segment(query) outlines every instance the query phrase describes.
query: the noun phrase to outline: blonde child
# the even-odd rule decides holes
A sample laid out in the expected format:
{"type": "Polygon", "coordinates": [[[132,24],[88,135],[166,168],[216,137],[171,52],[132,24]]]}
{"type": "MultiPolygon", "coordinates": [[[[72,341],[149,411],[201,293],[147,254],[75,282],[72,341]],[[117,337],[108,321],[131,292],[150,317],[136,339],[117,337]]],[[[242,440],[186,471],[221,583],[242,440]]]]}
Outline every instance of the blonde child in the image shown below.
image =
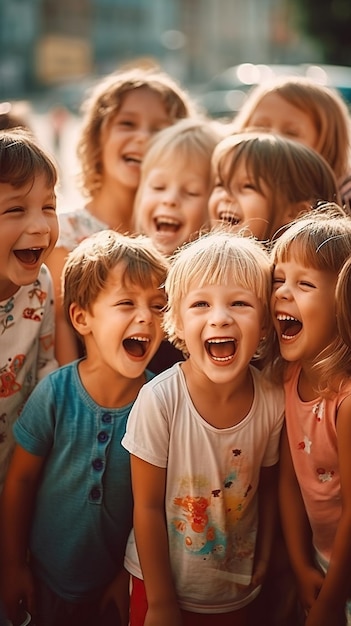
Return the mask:
{"type": "Polygon", "coordinates": [[[214,187],[209,200],[209,212],[211,226],[224,222],[234,231],[243,229],[261,240],[271,240],[281,227],[295,219],[300,214],[309,210],[320,201],[338,201],[339,197],[336,178],[331,168],[323,158],[311,148],[281,136],[268,133],[252,131],[234,134],[225,138],[215,147],[212,160],[213,164],[214,187]]]}
{"type": "Polygon", "coordinates": [[[56,354],[60,364],[67,363],[78,356],[78,348],[63,314],[61,298],[61,278],[63,265],[69,251],[73,249],[86,237],[100,230],[110,228],[124,234],[133,232],[133,204],[140,177],[140,168],[148,142],[155,133],[182,118],[192,115],[194,111],[192,102],[186,93],[169,75],[154,68],[130,68],[110,75],[99,82],[83,106],[84,112],[80,139],[78,145],[78,155],[81,166],[81,184],[87,199],[86,207],[59,214],[60,234],[57,245],[48,262],[54,281],[57,298],[56,317],[57,327],[56,354]]]}
{"type": "Polygon", "coordinates": [[[146,238],[131,238],[105,229],[86,239],[69,255],[64,272],[64,308],[76,332],[85,339],[86,357],[58,369],[38,384],[14,427],[16,446],[1,500],[0,560],[2,577],[1,593],[9,617],[14,620],[21,601],[34,616],[36,626],[126,626],[128,622],[128,577],[123,568],[125,546],[132,522],[132,499],[129,458],[121,443],[130,409],[141,387],[152,375],[145,369],[163,336],[161,325],[165,296],[162,287],[167,273],[167,263],[146,238]],[[26,557],[28,548],[30,553],[29,564],[26,557]]]}
{"type": "MultiPolygon", "coordinates": [[[[179,247],[197,237],[200,231],[208,228],[208,200],[212,189],[211,158],[214,149],[220,138],[220,129],[205,118],[193,118],[179,121],[172,126],[161,131],[152,141],[147,151],[141,167],[141,178],[134,205],[135,230],[149,236],[156,248],[166,256],[171,256],[179,247]]],[[[182,352],[165,339],[150,364],[151,371],[157,374],[184,358],[182,352]]]]}
{"type": "Polygon", "coordinates": [[[222,138],[218,129],[210,120],[199,118],[181,120],[171,127],[162,131],[153,139],[142,163],[140,184],[136,196],[134,210],[136,231],[148,235],[159,250],[167,256],[172,255],[176,249],[198,235],[199,231],[208,226],[208,201],[212,188],[211,163],[212,153],[218,141],[222,138]]]}
{"type": "Polygon", "coordinates": [[[234,120],[233,125],[234,130],[241,132],[246,129],[252,127],[268,130],[272,132],[281,134],[313,148],[324,157],[334,171],[340,190],[342,201],[351,211],[350,156],[350,119],[347,105],[336,91],[307,78],[286,76],[256,87],[252,91],[234,120]]]}
{"type": "Polygon", "coordinates": [[[185,362],[176,364],[143,387],[133,408],[122,443],[131,454],[132,478],[134,498],[134,530],[140,565],[133,541],[129,542],[125,563],[133,575],[130,624],[134,626],[145,624],[242,626],[247,623],[248,605],[258,593],[267,570],[274,528],[276,494],[275,483],[279,438],[283,417],[283,398],[281,390],[272,386],[259,370],[249,364],[256,352],[265,350],[265,339],[270,323],[268,310],[271,276],[268,257],[257,241],[224,232],[215,232],[203,236],[182,248],[173,260],[166,282],[168,306],[165,316],[165,327],[171,340],[189,356],[185,362]]]}
{"type": "Polygon", "coordinates": [[[54,321],[53,288],[51,278],[44,263],[55,245],[58,234],[55,188],[57,181],[56,167],[50,156],[44,152],[30,133],[23,130],[0,131],[0,347],[0,492],[2,487],[8,465],[14,446],[12,427],[26,400],[39,380],[58,366],[54,356],[54,321]]]}
{"type": "MultiPolygon", "coordinates": [[[[271,308],[276,335],[273,375],[284,382],[286,401],[286,425],[282,434],[280,482],[280,499],[283,528],[291,561],[297,580],[301,602],[306,616],[305,626],[340,626],[346,624],[345,605],[351,594],[351,482],[350,448],[351,444],[350,416],[351,406],[351,351],[340,335],[337,324],[336,286],[339,273],[351,252],[351,220],[337,205],[327,204],[324,210],[305,217],[289,227],[276,242],[272,252],[272,262],[274,269],[271,308]]],[[[350,624],[350,609],[346,609],[348,624],[350,624]]]]}

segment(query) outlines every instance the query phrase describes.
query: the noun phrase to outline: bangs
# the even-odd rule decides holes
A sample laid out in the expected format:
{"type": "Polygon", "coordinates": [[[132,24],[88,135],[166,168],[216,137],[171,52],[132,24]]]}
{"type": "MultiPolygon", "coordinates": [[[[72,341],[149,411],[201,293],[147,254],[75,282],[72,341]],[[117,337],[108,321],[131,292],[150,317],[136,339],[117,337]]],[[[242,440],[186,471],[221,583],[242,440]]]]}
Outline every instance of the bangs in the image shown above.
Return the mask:
{"type": "Polygon", "coordinates": [[[121,281],[124,286],[128,286],[128,283],[145,288],[156,287],[163,288],[167,273],[166,266],[165,268],[161,268],[154,263],[142,259],[124,258],[122,262],[126,266],[121,281]]]}
{"type": "Polygon", "coordinates": [[[19,188],[29,183],[33,183],[37,175],[44,175],[48,187],[54,187],[57,182],[57,172],[54,163],[47,154],[44,154],[39,147],[35,146],[27,141],[25,142],[13,137],[12,141],[8,141],[7,145],[2,150],[0,156],[0,182],[11,184],[14,188],[19,188]]]}
{"type": "Polygon", "coordinates": [[[174,266],[170,270],[171,279],[166,281],[166,288],[170,299],[177,307],[177,302],[187,294],[194,284],[200,288],[206,285],[238,285],[257,294],[258,298],[265,301],[268,296],[270,281],[270,267],[266,253],[257,246],[253,246],[251,239],[237,235],[235,239],[219,237],[217,245],[207,246],[207,235],[201,238],[203,247],[196,241],[198,250],[194,251],[194,244],[190,244],[193,248],[192,256],[188,263],[186,258],[190,249],[181,250],[182,262],[178,264],[176,254],[174,266]],[[239,239],[240,245],[234,245],[239,239]]]}
{"type": "Polygon", "coordinates": [[[338,273],[346,259],[351,255],[351,221],[335,220],[325,221],[321,224],[317,218],[316,223],[303,221],[300,225],[293,225],[278,239],[273,248],[272,256],[273,264],[294,260],[306,267],[310,267],[317,270],[328,271],[338,273]]]}
{"type": "Polygon", "coordinates": [[[218,155],[217,166],[221,180],[226,181],[226,186],[229,193],[230,191],[230,183],[238,168],[243,165],[246,170],[249,177],[253,179],[255,185],[260,193],[264,195],[261,184],[262,180],[262,161],[258,144],[254,141],[245,141],[234,146],[228,151],[218,155]]]}

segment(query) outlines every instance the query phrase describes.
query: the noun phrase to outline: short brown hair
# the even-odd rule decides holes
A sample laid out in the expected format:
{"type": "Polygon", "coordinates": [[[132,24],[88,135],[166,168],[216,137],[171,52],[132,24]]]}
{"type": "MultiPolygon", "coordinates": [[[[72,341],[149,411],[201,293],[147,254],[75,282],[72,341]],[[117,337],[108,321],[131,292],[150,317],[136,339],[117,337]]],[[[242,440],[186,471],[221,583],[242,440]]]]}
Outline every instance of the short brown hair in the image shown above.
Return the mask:
{"type": "Polygon", "coordinates": [[[125,236],[112,230],[107,229],[96,233],[85,239],[68,255],[63,272],[63,304],[66,317],[70,321],[70,307],[72,303],[76,303],[84,310],[91,311],[91,307],[106,283],[109,273],[121,261],[125,267],[123,278],[143,287],[156,284],[158,287],[162,288],[166,278],[168,267],[168,262],[153,246],[150,240],[143,236],[125,236]]]}
{"type": "Polygon", "coordinates": [[[0,131],[0,183],[7,183],[17,188],[33,182],[35,177],[40,174],[44,174],[48,186],[54,188],[57,182],[57,170],[54,161],[45,150],[43,150],[30,131],[18,128],[16,129],[0,131]]]}

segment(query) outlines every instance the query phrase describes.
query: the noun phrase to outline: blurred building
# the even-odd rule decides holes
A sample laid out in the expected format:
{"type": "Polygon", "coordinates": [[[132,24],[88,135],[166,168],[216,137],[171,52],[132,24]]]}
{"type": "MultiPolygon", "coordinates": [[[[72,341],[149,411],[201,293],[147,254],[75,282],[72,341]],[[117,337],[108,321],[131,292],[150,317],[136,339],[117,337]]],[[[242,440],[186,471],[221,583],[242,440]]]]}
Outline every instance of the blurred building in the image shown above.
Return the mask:
{"type": "Polygon", "coordinates": [[[304,49],[292,27],[289,10],[290,0],[0,0],[0,100],[19,97],[56,84],[71,80],[80,80],[89,75],[99,75],[112,71],[122,64],[134,58],[154,59],[175,77],[187,84],[202,83],[227,66],[245,61],[260,62],[272,62],[301,61],[304,49]]]}

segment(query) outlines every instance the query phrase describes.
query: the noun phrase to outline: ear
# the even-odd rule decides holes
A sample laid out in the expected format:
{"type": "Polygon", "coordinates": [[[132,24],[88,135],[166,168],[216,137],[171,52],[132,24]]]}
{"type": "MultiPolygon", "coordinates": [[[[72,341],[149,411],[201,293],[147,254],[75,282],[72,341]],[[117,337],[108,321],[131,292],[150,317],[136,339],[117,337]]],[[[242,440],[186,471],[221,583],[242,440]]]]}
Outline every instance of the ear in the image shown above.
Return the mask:
{"type": "Polygon", "coordinates": [[[76,303],[72,303],[69,308],[69,311],[71,322],[74,328],[81,336],[85,336],[90,333],[90,326],[88,322],[89,318],[88,312],[76,303]]]}

